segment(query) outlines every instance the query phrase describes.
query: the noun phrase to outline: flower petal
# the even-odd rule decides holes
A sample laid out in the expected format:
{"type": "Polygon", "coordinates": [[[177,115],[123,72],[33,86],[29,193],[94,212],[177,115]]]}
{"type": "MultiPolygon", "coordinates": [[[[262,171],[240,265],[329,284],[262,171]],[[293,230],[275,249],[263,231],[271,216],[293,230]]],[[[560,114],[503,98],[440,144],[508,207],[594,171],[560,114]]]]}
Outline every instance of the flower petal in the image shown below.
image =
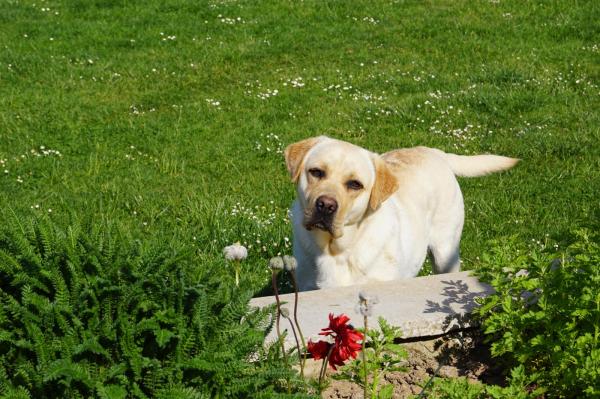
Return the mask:
{"type": "Polygon", "coordinates": [[[315,343],[310,340],[307,344],[307,350],[312,356],[315,360],[322,359],[326,357],[329,350],[330,343],[320,340],[315,343]]]}

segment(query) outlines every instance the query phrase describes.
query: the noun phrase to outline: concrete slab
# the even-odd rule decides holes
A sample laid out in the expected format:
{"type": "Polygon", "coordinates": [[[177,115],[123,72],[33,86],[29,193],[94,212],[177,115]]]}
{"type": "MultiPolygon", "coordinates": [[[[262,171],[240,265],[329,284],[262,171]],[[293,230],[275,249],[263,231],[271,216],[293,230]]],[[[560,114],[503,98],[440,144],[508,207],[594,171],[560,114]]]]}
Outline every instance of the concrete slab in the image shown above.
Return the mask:
{"type": "MultiPolygon", "coordinates": [[[[378,296],[379,302],[373,309],[373,315],[370,319],[370,325],[374,326],[378,317],[383,316],[390,324],[402,328],[404,338],[411,338],[438,335],[453,330],[473,326],[469,314],[476,305],[475,298],[487,296],[494,291],[491,287],[478,281],[475,277],[469,276],[469,272],[459,272],[363,285],[302,292],[299,294],[298,311],[298,319],[306,339],[318,340],[320,330],[328,326],[328,313],[341,314],[347,314],[356,327],[362,327],[362,316],[357,312],[358,296],[359,291],[378,296]]],[[[256,307],[264,307],[275,303],[275,297],[252,298],[250,305],[256,307]]],[[[280,295],[281,300],[293,316],[294,294],[280,295]]],[[[288,330],[287,344],[294,345],[294,338],[288,321],[282,318],[281,331],[288,330]]],[[[274,328],[266,341],[276,340],[276,333],[274,328]]]]}

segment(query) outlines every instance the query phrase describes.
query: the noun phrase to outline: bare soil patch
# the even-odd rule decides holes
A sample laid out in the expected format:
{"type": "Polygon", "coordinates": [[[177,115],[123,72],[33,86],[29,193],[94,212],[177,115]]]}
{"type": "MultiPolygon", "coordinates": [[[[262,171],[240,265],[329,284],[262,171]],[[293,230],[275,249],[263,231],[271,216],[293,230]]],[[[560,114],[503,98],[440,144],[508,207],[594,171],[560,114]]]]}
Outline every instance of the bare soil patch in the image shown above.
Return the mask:
{"type": "MultiPolygon", "coordinates": [[[[465,377],[474,382],[480,381],[485,383],[502,384],[504,380],[501,367],[495,360],[491,358],[488,346],[484,344],[481,336],[476,330],[459,332],[419,341],[404,342],[404,346],[410,354],[405,362],[406,372],[390,372],[385,375],[382,384],[394,384],[394,398],[406,398],[420,393],[424,384],[434,375],[443,378],[465,377]]],[[[363,388],[357,384],[344,380],[329,378],[330,384],[323,392],[322,397],[329,399],[356,399],[363,398],[363,388]]],[[[328,374],[331,378],[331,368],[328,374]]]]}

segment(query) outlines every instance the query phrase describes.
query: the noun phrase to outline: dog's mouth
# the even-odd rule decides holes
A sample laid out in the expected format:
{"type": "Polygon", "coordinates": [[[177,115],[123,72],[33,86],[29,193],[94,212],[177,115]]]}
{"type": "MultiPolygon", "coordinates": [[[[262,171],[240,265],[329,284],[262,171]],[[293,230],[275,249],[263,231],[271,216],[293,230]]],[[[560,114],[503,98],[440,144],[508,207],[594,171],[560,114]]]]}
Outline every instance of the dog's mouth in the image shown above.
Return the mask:
{"type": "Polygon", "coordinates": [[[332,237],[337,238],[341,237],[341,230],[336,228],[333,222],[333,218],[329,219],[316,217],[317,218],[311,218],[304,223],[304,227],[309,231],[315,230],[315,229],[323,231],[329,233],[332,237]]]}
{"type": "Polygon", "coordinates": [[[324,221],[312,221],[305,224],[305,228],[308,230],[318,229],[332,233],[332,228],[331,223],[327,223],[324,221]]]}

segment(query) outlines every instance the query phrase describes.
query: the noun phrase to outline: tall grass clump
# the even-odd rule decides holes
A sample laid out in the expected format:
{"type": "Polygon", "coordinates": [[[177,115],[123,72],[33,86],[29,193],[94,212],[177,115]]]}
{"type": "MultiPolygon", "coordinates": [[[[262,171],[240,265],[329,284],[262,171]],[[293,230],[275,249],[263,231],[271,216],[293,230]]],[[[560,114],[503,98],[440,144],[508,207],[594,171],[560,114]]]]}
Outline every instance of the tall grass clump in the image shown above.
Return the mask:
{"type": "Polygon", "coordinates": [[[278,396],[278,392],[296,387],[297,376],[267,349],[263,349],[263,341],[270,328],[269,315],[272,310],[249,310],[248,303],[252,289],[223,284],[227,270],[194,263],[194,254],[158,239],[139,240],[106,223],[75,223],[63,228],[46,219],[19,219],[12,217],[0,231],[0,393],[3,397],[60,398],[96,397],[107,398],[147,398],[152,397],[185,398],[278,396]]]}

